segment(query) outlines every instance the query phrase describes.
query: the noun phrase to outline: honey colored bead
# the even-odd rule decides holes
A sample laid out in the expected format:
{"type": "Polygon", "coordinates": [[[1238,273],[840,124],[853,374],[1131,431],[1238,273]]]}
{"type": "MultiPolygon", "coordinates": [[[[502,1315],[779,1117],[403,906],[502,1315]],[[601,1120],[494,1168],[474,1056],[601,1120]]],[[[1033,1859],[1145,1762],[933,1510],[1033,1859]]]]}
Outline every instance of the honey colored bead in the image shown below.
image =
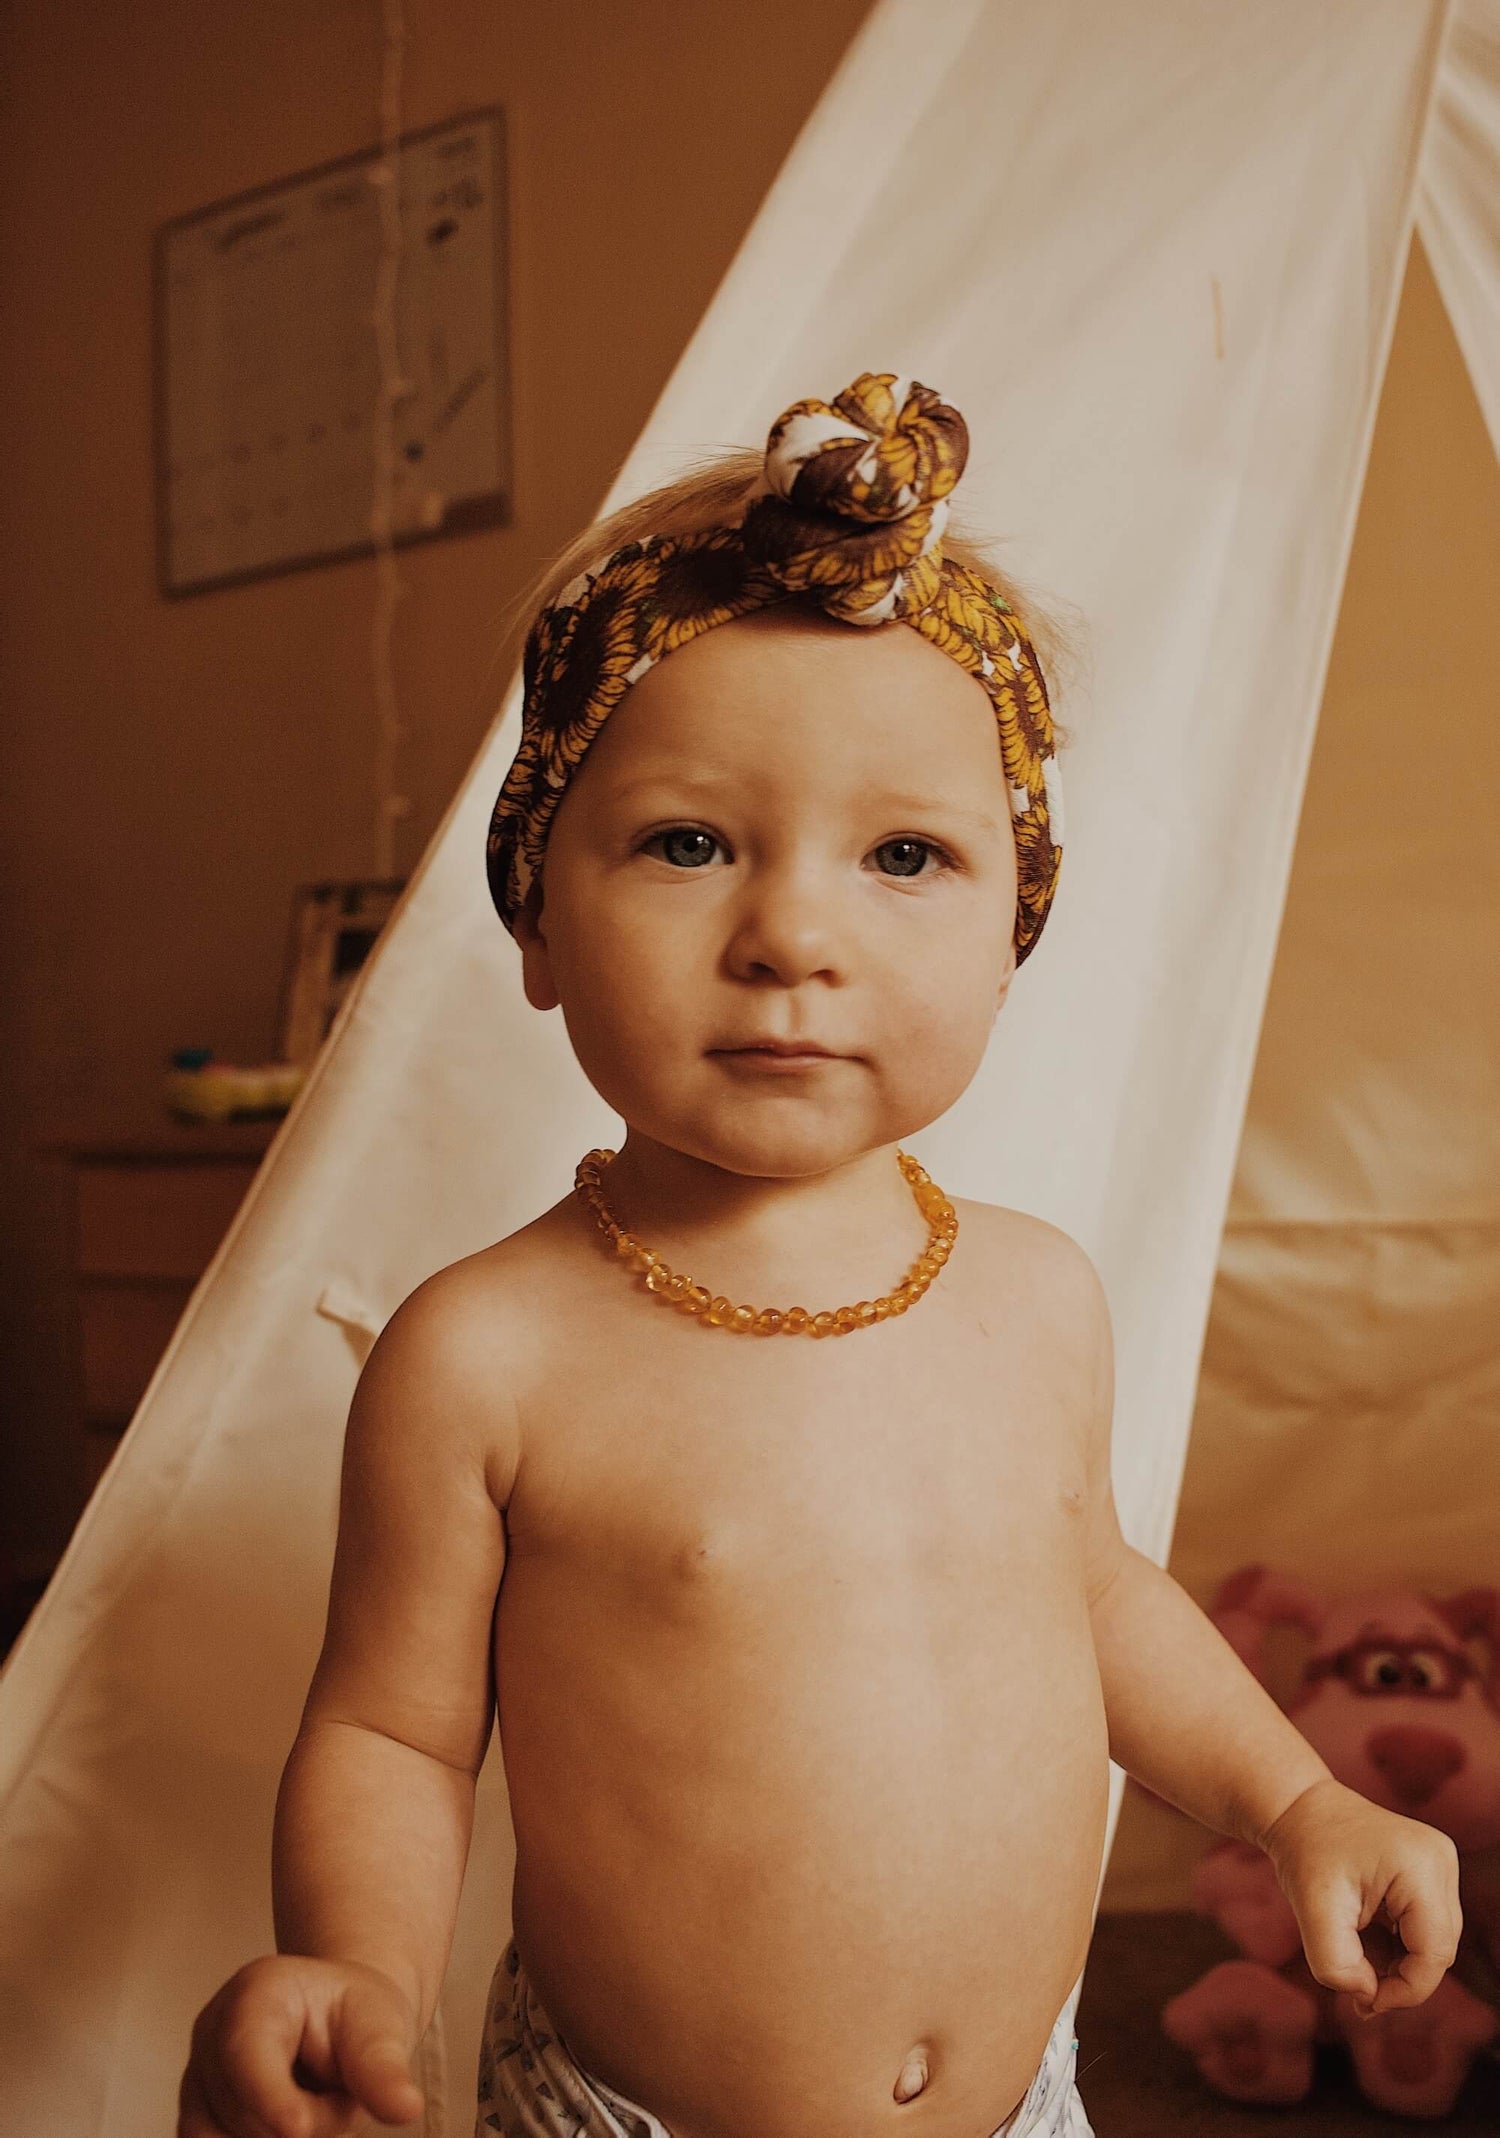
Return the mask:
{"type": "Polygon", "coordinates": [[[762,1335],[773,1335],[780,1332],[784,1317],[780,1311],[773,1309],[765,1309],[756,1315],[752,1324],[753,1332],[762,1335]]]}
{"type": "Polygon", "coordinates": [[[657,1261],[646,1273],[646,1284],[648,1289],[657,1294],[667,1294],[674,1273],[666,1265],[657,1261]]]}
{"type": "Polygon", "coordinates": [[[889,1318],[893,1311],[892,1302],[888,1296],[883,1295],[873,1303],[874,1317],[878,1322],[889,1318]]]}
{"type": "Polygon", "coordinates": [[[708,1310],[708,1320],[716,1326],[723,1326],[731,1320],[734,1310],[733,1303],[721,1294],[713,1298],[708,1310]]]}
{"type": "Polygon", "coordinates": [[[809,1329],[811,1318],[809,1311],[800,1306],[794,1306],[785,1313],[783,1325],[784,1332],[792,1335],[804,1333],[809,1329]]]}
{"type": "Polygon", "coordinates": [[[691,1278],[684,1273],[673,1272],[668,1278],[662,1289],[671,1300],[678,1302],[683,1299],[691,1287],[691,1278]]]}
{"type": "Polygon", "coordinates": [[[855,1308],[847,1306],[835,1311],[835,1321],[837,1329],[843,1333],[849,1333],[859,1326],[859,1317],[855,1308]]]}
{"type": "Polygon", "coordinates": [[[706,1288],[696,1284],[690,1284],[681,1302],[685,1310],[695,1315],[706,1314],[711,1304],[711,1295],[706,1288]]]}
{"type": "Polygon", "coordinates": [[[874,1303],[868,1300],[864,1300],[857,1303],[853,1310],[858,1326],[871,1326],[877,1318],[874,1303]]]}
{"type": "Polygon", "coordinates": [[[817,1338],[822,1338],[834,1333],[837,1325],[833,1311],[823,1311],[814,1315],[810,1325],[810,1333],[817,1338]]]}
{"type": "Polygon", "coordinates": [[[734,1309],[729,1324],[736,1332],[748,1332],[752,1329],[756,1316],[756,1309],[746,1304],[741,1304],[734,1309]]]}
{"type": "Polygon", "coordinates": [[[622,1259],[627,1259],[636,1252],[637,1244],[632,1236],[622,1230],[616,1236],[614,1242],[616,1252],[622,1259]]]}

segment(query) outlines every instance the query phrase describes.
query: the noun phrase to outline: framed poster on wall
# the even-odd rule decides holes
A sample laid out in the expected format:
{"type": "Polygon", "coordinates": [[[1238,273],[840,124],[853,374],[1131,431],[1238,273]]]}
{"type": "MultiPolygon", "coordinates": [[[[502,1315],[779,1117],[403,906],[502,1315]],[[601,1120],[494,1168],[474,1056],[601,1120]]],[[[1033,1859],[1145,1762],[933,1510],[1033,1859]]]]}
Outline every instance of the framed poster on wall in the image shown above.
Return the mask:
{"type": "MultiPolygon", "coordinates": [[[[376,319],[386,161],[377,149],[350,156],[171,221],[155,233],[154,288],[158,570],[162,592],[173,597],[371,552],[381,384],[376,319]]],[[[394,403],[393,539],[402,544],[510,520],[511,484],[507,229],[503,115],[492,107],[401,137],[397,152],[400,246],[394,305],[400,395],[394,403]]]]}

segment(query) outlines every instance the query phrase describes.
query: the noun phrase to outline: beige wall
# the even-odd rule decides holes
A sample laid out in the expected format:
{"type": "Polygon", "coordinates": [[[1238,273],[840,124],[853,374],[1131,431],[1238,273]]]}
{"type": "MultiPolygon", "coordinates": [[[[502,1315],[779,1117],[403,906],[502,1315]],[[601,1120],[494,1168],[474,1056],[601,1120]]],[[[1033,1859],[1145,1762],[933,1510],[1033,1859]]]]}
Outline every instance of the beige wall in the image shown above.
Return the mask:
{"type": "MultiPolygon", "coordinates": [[[[0,260],[8,321],[0,377],[9,481],[0,526],[0,680],[6,734],[0,822],[5,868],[0,1065],[0,1339],[3,1349],[0,1539],[25,1559],[60,1548],[79,1509],[62,1180],[27,1144],[57,1114],[133,1126],[156,1118],[159,1071],[171,1048],[196,1042],[248,1061],[271,1051],[290,897],[297,882],[372,870],[372,563],[354,561],[170,603],[155,588],[149,294],[152,231],[161,221],[377,141],[380,68],[379,0],[274,0],[206,8],[197,0],[60,0],[7,11],[0,132],[0,260]]],[[[491,720],[514,649],[497,646],[496,616],[537,562],[592,516],[799,129],[865,12],[866,0],[766,0],[733,9],[689,0],[408,1],[404,125],[418,128],[484,101],[503,105],[511,135],[515,524],[403,552],[395,653],[401,708],[412,729],[402,780],[415,801],[397,867],[414,865],[491,720]]]]}

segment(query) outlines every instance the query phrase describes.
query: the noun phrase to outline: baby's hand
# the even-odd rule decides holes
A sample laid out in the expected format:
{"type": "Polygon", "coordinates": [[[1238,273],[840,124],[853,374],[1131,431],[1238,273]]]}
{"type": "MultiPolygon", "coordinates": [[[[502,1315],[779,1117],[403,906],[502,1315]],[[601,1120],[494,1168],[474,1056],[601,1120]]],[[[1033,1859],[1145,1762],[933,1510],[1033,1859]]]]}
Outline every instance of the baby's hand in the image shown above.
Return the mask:
{"type": "Polygon", "coordinates": [[[279,1954],[247,1962],[209,2001],[194,2021],[190,2058],[180,2087],[178,2138],[342,2138],[360,2126],[366,2110],[384,2124],[407,2124],[421,2115],[425,2101],[409,2072],[415,2021],[408,2001],[391,1978],[366,1965],[279,1954]]]}
{"type": "Polygon", "coordinates": [[[1461,1926],[1457,1851],[1447,1834],[1382,1808],[1330,1778],[1305,1789],[1274,1823],[1262,1842],[1296,1916],[1311,1973],[1324,1986],[1348,1993],[1361,2017],[1420,2004],[1432,1994],[1456,1955],[1461,1926]]]}

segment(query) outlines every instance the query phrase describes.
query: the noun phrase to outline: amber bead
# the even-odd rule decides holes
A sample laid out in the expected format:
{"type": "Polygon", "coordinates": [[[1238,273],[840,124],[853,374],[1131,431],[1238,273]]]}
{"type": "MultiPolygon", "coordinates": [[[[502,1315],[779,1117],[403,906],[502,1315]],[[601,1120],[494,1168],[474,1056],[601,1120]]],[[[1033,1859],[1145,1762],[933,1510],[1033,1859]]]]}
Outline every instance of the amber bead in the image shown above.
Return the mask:
{"type": "Polygon", "coordinates": [[[837,1326],[835,1313],[831,1311],[823,1311],[814,1315],[810,1325],[810,1332],[816,1337],[824,1337],[834,1333],[837,1326]]]}
{"type": "Polygon", "coordinates": [[[731,1321],[735,1310],[731,1301],[723,1295],[718,1295],[712,1299],[708,1312],[709,1321],[716,1326],[724,1326],[731,1321]]]}
{"type": "Polygon", "coordinates": [[[781,1330],[784,1318],[781,1312],[775,1309],[765,1309],[755,1316],[752,1326],[755,1333],[765,1335],[774,1335],[781,1330]]]}
{"type": "Polygon", "coordinates": [[[806,1332],[809,1328],[812,1317],[806,1309],[800,1306],[794,1306],[785,1313],[783,1325],[785,1333],[798,1334],[806,1332]]]}
{"type": "Polygon", "coordinates": [[[870,1326],[877,1318],[874,1303],[868,1300],[862,1300],[852,1310],[858,1326],[870,1326]]]}
{"type": "Polygon", "coordinates": [[[745,1303],[734,1308],[729,1325],[737,1331],[744,1332],[752,1329],[756,1316],[756,1309],[745,1303]]]}
{"type": "Polygon", "coordinates": [[[646,1271],[646,1285],[653,1293],[664,1294],[668,1292],[674,1274],[667,1265],[658,1262],[646,1271]]]}
{"type": "Polygon", "coordinates": [[[696,1315],[706,1314],[711,1304],[711,1295],[705,1287],[691,1283],[681,1302],[687,1311],[696,1315]]]}

